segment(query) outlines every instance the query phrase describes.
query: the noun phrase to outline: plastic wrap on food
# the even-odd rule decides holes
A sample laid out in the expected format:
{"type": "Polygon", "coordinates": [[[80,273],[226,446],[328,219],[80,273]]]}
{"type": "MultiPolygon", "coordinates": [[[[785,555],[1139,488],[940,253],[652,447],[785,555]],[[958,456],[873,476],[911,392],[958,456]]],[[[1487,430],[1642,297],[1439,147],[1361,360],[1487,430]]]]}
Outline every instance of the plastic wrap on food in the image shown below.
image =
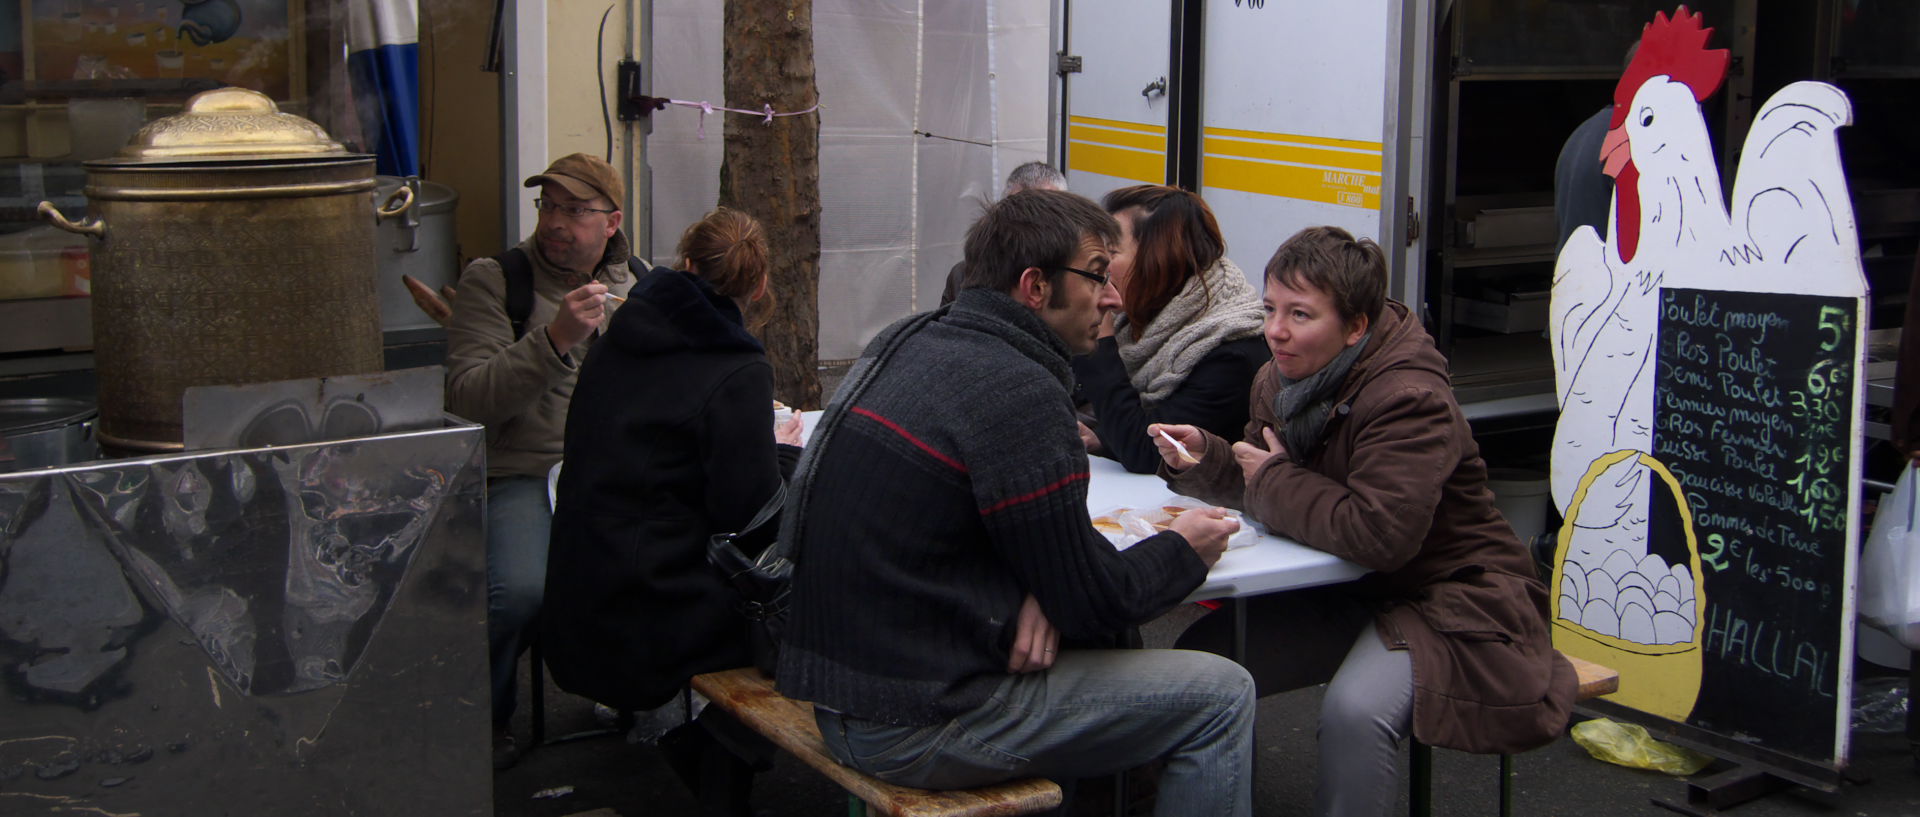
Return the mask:
{"type": "MultiPolygon", "coordinates": [[[[1169,496],[1161,501],[1140,507],[1122,506],[1111,508],[1093,516],[1092,521],[1094,527],[1121,551],[1142,540],[1165,530],[1183,513],[1212,506],[1198,500],[1177,496],[1169,496]]],[[[1240,523],[1238,530],[1228,538],[1227,549],[1253,545],[1261,533],[1237,511],[1228,508],[1225,516],[1240,523]]]]}

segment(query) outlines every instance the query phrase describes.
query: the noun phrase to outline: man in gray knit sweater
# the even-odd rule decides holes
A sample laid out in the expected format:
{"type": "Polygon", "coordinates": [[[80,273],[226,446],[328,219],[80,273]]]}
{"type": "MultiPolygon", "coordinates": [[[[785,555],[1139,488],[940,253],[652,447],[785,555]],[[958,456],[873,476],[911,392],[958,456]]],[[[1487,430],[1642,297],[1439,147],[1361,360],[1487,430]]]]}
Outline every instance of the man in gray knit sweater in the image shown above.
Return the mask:
{"type": "Polygon", "coordinates": [[[938,789],[973,787],[1034,775],[1063,781],[1108,774],[1165,757],[1158,815],[1246,815],[1250,813],[1253,685],[1243,668],[1218,656],[1170,650],[1068,649],[1060,645],[1117,644],[1119,634],[1168,610],[1199,585],[1235,527],[1218,509],[1185,513],[1165,532],[1119,552],[1091,526],[1086,503],[1088,464],[1073,416],[1069,356],[1091,350],[1103,314],[1119,302],[1104,273],[1118,229],[1112,218],[1083,197],[1059,191],[1026,191],[995,203],[968,232],[964,288],[948,311],[912,317],[888,329],[870,345],[829,408],[804,457],[781,529],[797,560],[792,612],[778,666],[778,688],[789,697],[813,701],[826,746],[843,763],[895,784],[938,789]]]}

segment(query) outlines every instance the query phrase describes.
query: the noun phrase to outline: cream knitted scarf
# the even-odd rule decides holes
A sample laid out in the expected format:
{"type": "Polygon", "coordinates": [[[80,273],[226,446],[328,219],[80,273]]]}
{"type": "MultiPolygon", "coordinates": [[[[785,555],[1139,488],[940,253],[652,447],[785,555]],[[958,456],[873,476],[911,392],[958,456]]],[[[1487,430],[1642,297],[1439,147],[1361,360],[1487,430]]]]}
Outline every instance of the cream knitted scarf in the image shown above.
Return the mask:
{"type": "Polygon", "coordinates": [[[1118,353],[1143,404],[1150,406],[1177,390],[1197,363],[1223,343],[1259,335],[1263,318],[1259,297],[1238,266],[1223,257],[1200,275],[1189,278],[1181,290],[1149,324],[1139,340],[1133,340],[1124,315],[1117,324],[1118,353]]]}

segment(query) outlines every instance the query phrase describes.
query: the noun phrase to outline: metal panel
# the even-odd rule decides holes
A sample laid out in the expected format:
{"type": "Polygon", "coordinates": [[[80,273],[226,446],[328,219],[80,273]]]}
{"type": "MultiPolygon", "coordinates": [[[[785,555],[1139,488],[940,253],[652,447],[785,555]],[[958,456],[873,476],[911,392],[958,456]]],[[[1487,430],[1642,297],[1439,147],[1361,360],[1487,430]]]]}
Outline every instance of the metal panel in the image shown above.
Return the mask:
{"type": "Polygon", "coordinates": [[[234,385],[197,386],[186,389],[182,398],[183,434],[187,450],[199,450],[283,446],[442,427],[445,369],[436,365],[375,373],[234,385]]]}
{"type": "Polygon", "coordinates": [[[1397,0],[1326,4],[1248,4],[1208,0],[1205,23],[1206,52],[1201,185],[1227,239],[1229,253],[1258,285],[1264,262],[1295,230],[1330,223],[1394,248],[1406,192],[1382,186],[1388,170],[1385,155],[1400,145],[1399,116],[1387,120],[1390,100],[1398,115],[1399,52],[1403,44],[1397,0]]]}
{"type": "Polygon", "coordinates": [[[459,421],[444,428],[303,445],[91,463],[75,467],[0,476],[0,674],[0,814],[50,809],[129,814],[486,814],[491,812],[483,563],[484,431],[459,421]]]}
{"type": "Polygon", "coordinates": [[[1066,75],[1067,136],[1064,160],[1071,190],[1096,200],[1110,190],[1138,183],[1165,183],[1166,175],[1169,115],[1173,102],[1170,85],[1171,16],[1165,0],[1112,0],[1100,3],[1067,3],[1067,53],[1081,58],[1081,71],[1066,75]]]}

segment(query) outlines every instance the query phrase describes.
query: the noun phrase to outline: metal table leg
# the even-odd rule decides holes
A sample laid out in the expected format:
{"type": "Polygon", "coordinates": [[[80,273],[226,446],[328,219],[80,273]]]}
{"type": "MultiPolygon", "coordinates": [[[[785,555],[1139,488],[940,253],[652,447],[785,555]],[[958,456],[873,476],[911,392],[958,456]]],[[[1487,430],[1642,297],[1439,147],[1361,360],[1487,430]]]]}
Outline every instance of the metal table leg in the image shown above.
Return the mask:
{"type": "Polygon", "coordinates": [[[1413,817],[1428,817],[1431,813],[1431,747],[1415,739],[1410,738],[1409,765],[1409,814],[1413,817]]]}

